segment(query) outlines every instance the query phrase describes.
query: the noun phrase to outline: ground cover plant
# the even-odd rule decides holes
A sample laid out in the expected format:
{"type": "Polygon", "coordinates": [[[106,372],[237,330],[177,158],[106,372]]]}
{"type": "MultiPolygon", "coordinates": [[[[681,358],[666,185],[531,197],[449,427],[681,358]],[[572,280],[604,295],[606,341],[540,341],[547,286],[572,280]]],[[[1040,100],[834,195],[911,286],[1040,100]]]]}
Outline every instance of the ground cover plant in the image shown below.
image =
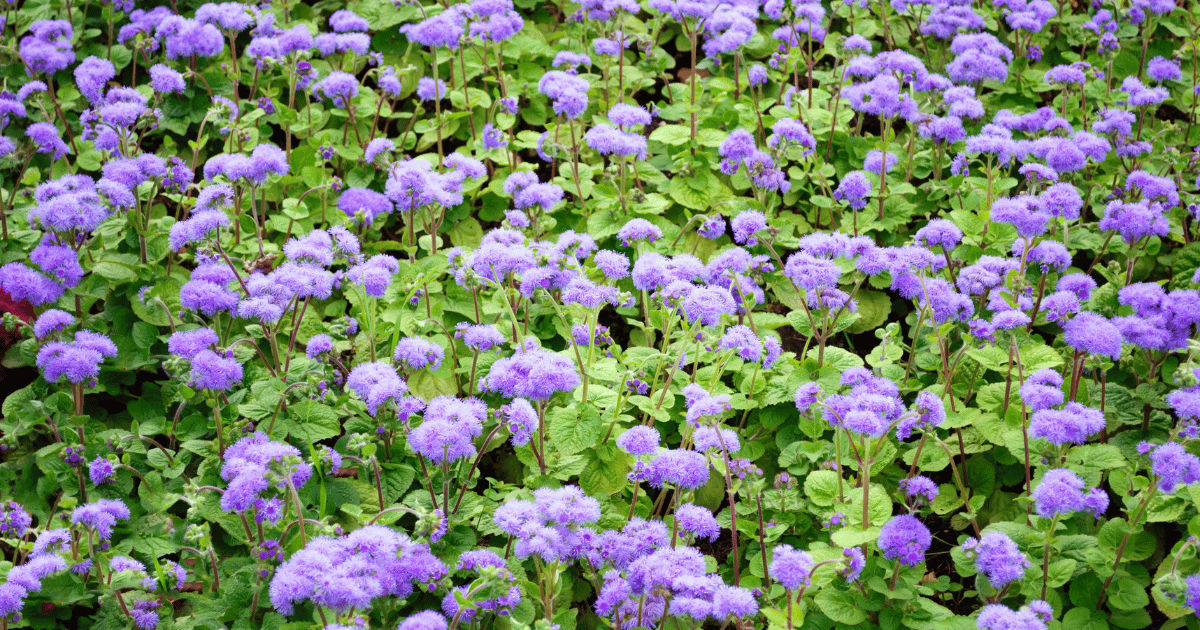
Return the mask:
{"type": "Polygon", "coordinates": [[[285,628],[451,630],[914,628],[1006,630],[1200,627],[1200,417],[1197,72],[1200,10],[1171,2],[658,0],[237,3],[26,1],[0,12],[0,305],[6,311],[0,433],[0,628],[285,628]]]}

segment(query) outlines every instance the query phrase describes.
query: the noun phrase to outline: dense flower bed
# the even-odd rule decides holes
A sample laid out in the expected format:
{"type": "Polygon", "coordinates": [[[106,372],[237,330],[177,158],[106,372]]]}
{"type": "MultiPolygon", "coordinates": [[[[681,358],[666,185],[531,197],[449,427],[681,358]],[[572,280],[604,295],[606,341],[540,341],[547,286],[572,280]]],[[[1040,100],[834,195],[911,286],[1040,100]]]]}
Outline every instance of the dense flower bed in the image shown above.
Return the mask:
{"type": "Polygon", "coordinates": [[[0,627],[576,630],[654,628],[1089,630],[1197,627],[1200,604],[1200,341],[1200,248],[1196,243],[1198,6],[1164,0],[1054,4],[1045,0],[736,1],[692,0],[477,0],[461,3],[168,4],[50,1],[7,5],[0,17],[5,82],[0,95],[0,304],[6,312],[0,458],[0,627]]]}

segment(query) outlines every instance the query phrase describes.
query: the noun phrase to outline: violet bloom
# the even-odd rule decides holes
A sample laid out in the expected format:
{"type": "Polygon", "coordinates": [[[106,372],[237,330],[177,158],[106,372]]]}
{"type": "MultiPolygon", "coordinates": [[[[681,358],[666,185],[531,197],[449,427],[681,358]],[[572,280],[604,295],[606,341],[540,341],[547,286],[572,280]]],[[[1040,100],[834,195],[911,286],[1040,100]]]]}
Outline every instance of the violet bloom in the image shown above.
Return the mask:
{"type": "Polygon", "coordinates": [[[539,349],[522,351],[510,357],[503,358],[493,363],[489,372],[480,382],[481,389],[497,393],[507,398],[524,398],[539,402],[544,401],[558,391],[569,392],[579,385],[580,379],[574,363],[565,356],[539,349]]]}
{"type": "Polygon", "coordinates": [[[721,529],[711,511],[707,508],[689,503],[685,503],[677,508],[674,515],[681,531],[692,534],[696,540],[704,538],[714,542],[719,536],[721,529]]]}
{"type": "Polygon", "coordinates": [[[393,360],[409,371],[427,369],[431,372],[437,371],[441,367],[445,352],[443,348],[439,345],[424,339],[409,337],[405,337],[398,342],[394,352],[393,360]]]}
{"type": "Polygon", "coordinates": [[[1200,480],[1200,458],[1185,450],[1182,445],[1174,442],[1169,442],[1153,448],[1150,452],[1150,458],[1154,475],[1158,478],[1159,489],[1166,494],[1173,494],[1179,487],[1189,485],[1200,480]]]}
{"type": "Polygon", "coordinates": [[[1100,410],[1087,407],[1073,401],[1067,403],[1063,410],[1043,409],[1034,412],[1029,424],[1029,436],[1036,438],[1043,438],[1057,446],[1065,444],[1082,444],[1091,436],[1101,431],[1105,425],[1104,415],[1100,410]]]}
{"type": "Polygon", "coordinates": [[[271,441],[260,431],[239,440],[226,449],[220,475],[228,483],[220,501],[221,509],[230,512],[242,512],[253,506],[272,485],[276,491],[287,490],[289,482],[295,489],[304,486],[312,476],[312,466],[301,459],[299,450],[287,444],[271,441]]]}
{"type": "Polygon", "coordinates": [[[970,538],[962,544],[962,549],[967,558],[973,558],[976,570],[986,578],[992,587],[999,590],[1013,582],[1022,579],[1025,569],[1030,567],[1031,563],[1015,542],[1004,533],[997,531],[988,531],[979,539],[970,538]]]}
{"type": "Polygon", "coordinates": [[[916,517],[908,514],[904,514],[892,518],[883,527],[878,541],[878,545],[885,558],[899,561],[903,566],[913,566],[924,561],[926,552],[932,543],[932,537],[927,527],[916,517]]]}
{"type": "Polygon", "coordinates": [[[106,483],[110,483],[114,481],[114,467],[111,461],[101,456],[97,456],[96,459],[89,463],[88,472],[91,480],[93,484],[98,486],[106,483]]]}
{"type": "Polygon", "coordinates": [[[814,564],[813,558],[808,552],[794,549],[791,545],[777,545],[772,551],[772,559],[769,566],[770,575],[786,589],[793,590],[811,584],[811,575],[814,564]]]}
{"type": "Polygon", "coordinates": [[[661,229],[655,225],[644,219],[636,218],[627,222],[617,233],[617,237],[622,240],[623,246],[630,247],[630,241],[636,241],[645,240],[652,243],[656,240],[663,237],[663,233],[661,229]]]}
{"type": "Polygon", "coordinates": [[[384,362],[374,362],[357,365],[351,372],[346,381],[346,385],[357,394],[367,406],[368,413],[372,416],[376,416],[380,406],[385,404],[389,400],[396,404],[400,403],[403,397],[408,391],[408,386],[399,376],[394,368],[384,362]]]}
{"type": "MultiPolygon", "coordinates": [[[[378,597],[405,599],[417,590],[432,590],[448,572],[448,568],[431,553],[427,545],[413,541],[406,536],[380,525],[369,525],[340,538],[321,537],[309,540],[308,546],[295,553],[276,570],[269,589],[270,600],[275,609],[286,615],[292,614],[296,604],[306,601],[343,613],[351,609],[369,609],[378,597]]],[[[402,623],[401,628],[434,628],[438,626],[409,624],[415,616],[402,623]]]]}
{"type": "Polygon", "coordinates": [[[93,502],[75,508],[71,515],[71,522],[76,525],[82,525],[95,529],[101,540],[108,540],[112,536],[113,528],[119,520],[129,520],[130,512],[125,503],[117,499],[100,499],[93,502]]]}
{"type": "Polygon", "coordinates": [[[476,451],[473,440],[481,434],[483,421],[487,415],[487,405],[476,398],[458,399],[447,396],[441,396],[431,400],[425,410],[423,422],[409,434],[408,443],[417,453],[434,464],[457,461],[475,455],[476,451]]]}
{"type": "Polygon", "coordinates": [[[1078,475],[1069,469],[1059,468],[1047,471],[1031,495],[1035,503],[1035,510],[1040,517],[1048,519],[1057,516],[1068,516],[1076,512],[1088,512],[1098,519],[1107,509],[1109,501],[1107,494],[1101,488],[1094,488],[1085,491],[1085,483],[1078,475]]]}

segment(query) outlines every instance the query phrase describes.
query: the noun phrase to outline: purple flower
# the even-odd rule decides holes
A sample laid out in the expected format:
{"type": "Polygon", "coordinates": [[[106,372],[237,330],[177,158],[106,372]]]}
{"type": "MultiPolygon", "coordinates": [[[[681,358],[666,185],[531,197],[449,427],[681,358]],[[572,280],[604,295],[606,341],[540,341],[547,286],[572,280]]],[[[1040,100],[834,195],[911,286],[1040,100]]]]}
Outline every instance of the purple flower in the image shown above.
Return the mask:
{"type": "Polygon", "coordinates": [[[923,561],[925,557],[925,553],[932,543],[931,535],[927,527],[917,518],[908,514],[902,514],[894,517],[883,526],[878,541],[878,545],[883,554],[884,558],[896,560],[906,566],[913,566],[923,561]]]}
{"type": "Polygon", "coordinates": [[[5,504],[0,504],[0,534],[7,538],[22,538],[32,522],[31,515],[18,503],[11,501],[5,504]]]}
{"type": "Polygon", "coordinates": [[[1032,373],[1020,387],[1020,395],[1024,403],[1035,412],[1053,407],[1062,404],[1064,397],[1062,390],[1063,380],[1058,371],[1048,368],[1032,373]]]}
{"type": "Polygon", "coordinates": [[[1049,519],[1055,516],[1069,515],[1081,511],[1091,512],[1097,519],[1106,511],[1108,504],[1108,496],[1100,488],[1094,488],[1085,493],[1085,483],[1078,475],[1069,469],[1059,468],[1047,471],[1030,496],[1035,502],[1035,509],[1039,516],[1049,519]]]}
{"type": "Polygon", "coordinates": [[[1077,351],[1100,356],[1106,356],[1114,360],[1120,359],[1122,349],[1122,336],[1120,330],[1111,322],[1102,316],[1089,311],[1082,311],[1065,324],[1063,337],[1065,344],[1077,351]]]}
{"type": "Polygon", "coordinates": [[[723,236],[726,230],[726,223],[723,216],[719,214],[715,214],[705,219],[697,231],[702,237],[712,240],[715,240],[723,236]]]}
{"type": "Polygon", "coordinates": [[[447,85],[443,80],[439,79],[436,80],[430,77],[423,77],[418,80],[416,92],[417,97],[423,102],[427,102],[445,99],[447,92],[447,85]]]}
{"type": "Polygon", "coordinates": [[[242,381],[243,375],[243,368],[235,359],[220,355],[208,349],[203,349],[192,357],[191,381],[196,388],[218,391],[226,391],[232,389],[242,381]]]}
{"type": "Polygon", "coordinates": [[[632,456],[637,457],[656,453],[659,445],[660,435],[656,429],[642,425],[637,425],[623,432],[617,439],[616,444],[621,450],[632,456]]]}
{"type": "Polygon", "coordinates": [[[641,106],[618,103],[610,108],[608,112],[608,118],[613,124],[626,129],[636,127],[644,126],[650,124],[652,119],[651,115],[641,106]]]}
{"type": "Polygon", "coordinates": [[[444,356],[444,349],[439,345],[424,339],[409,337],[405,337],[398,342],[394,352],[393,360],[409,371],[427,369],[431,372],[437,371],[441,367],[444,356]]]}
{"type": "Polygon", "coordinates": [[[891,171],[897,162],[899,157],[894,154],[889,152],[882,152],[878,150],[872,150],[867,155],[864,161],[863,169],[868,172],[881,176],[891,171]]]}
{"type": "Polygon", "coordinates": [[[844,175],[834,194],[834,199],[845,203],[855,210],[859,210],[866,206],[866,197],[871,193],[872,185],[862,171],[853,171],[844,175]]]}
{"type": "Polygon", "coordinates": [[[395,209],[388,197],[375,191],[364,188],[347,188],[339,198],[337,204],[339,209],[357,224],[371,225],[378,216],[390,214],[395,209]]]}
{"type": "Polygon", "coordinates": [[[740,213],[729,222],[732,229],[735,242],[751,247],[757,244],[755,234],[767,228],[766,216],[761,212],[753,210],[748,210],[740,213]]]}
{"type": "Polygon", "coordinates": [[[588,97],[587,92],[590,86],[587,81],[558,70],[553,70],[545,73],[538,82],[539,92],[551,99],[552,107],[555,113],[571,119],[577,118],[585,112],[588,106],[588,97]]]}
{"type": "Polygon", "coordinates": [[[802,384],[796,389],[794,397],[795,406],[801,414],[806,413],[811,406],[815,403],[820,392],[820,384],[814,381],[802,384]]]}
{"type": "Polygon", "coordinates": [[[588,146],[600,154],[631,159],[646,159],[647,138],[640,134],[622,131],[605,124],[601,124],[594,127],[587,132],[585,138],[588,146]]]}
{"type": "Polygon", "coordinates": [[[775,547],[772,551],[772,559],[769,565],[770,575],[786,589],[790,590],[811,584],[811,575],[814,564],[812,556],[807,552],[795,549],[790,545],[783,544],[775,547]]]}
{"type": "Polygon", "coordinates": [[[400,623],[397,630],[447,630],[448,624],[445,617],[441,614],[432,610],[426,610],[417,613],[406,618],[400,623]]]}
{"type": "Polygon", "coordinates": [[[749,617],[757,614],[759,608],[758,603],[753,593],[749,589],[733,586],[723,585],[718,587],[712,596],[713,617],[717,619],[724,619],[729,616],[740,617],[749,617]]]}
{"type": "Polygon", "coordinates": [[[101,456],[97,456],[95,460],[90,463],[88,468],[89,476],[93,484],[98,486],[105,483],[111,483],[114,479],[114,468],[111,461],[101,456]]]}
{"type": "Polygon", "coordinates": [[[1167,59],[1157,55],[1148,62],[1146,74],[1153,80],[1160,83],[1167,81],[1179,81],[1182,77],[1182,73],[1178,61],[1167,59]]]}
{"type": "Polygon", "coordinates": [[[483,421],[487,414],[487,405],[476,398],[458,399],[446,395],[432,399],[425,410],[423,422],[409,434],[408,440],[414,451],[434,464],[454,461],[475,455],[476,451],[473,440],[481,434],[483,421]]]}
{"type": "Polygon", "coordinates": [[[660,452],[650,463],[646,471],[646,480],[652,488],[662,488],[667,484],[673,484],[683,489],[693,490],[701,487],[707,482],[710,472],[710,467],[705,456],[694,451],[677,449],[668,449],[660,452]]]}
{"type": "Polygon", "coordinates": [[[923,499],[928,502],[932,502],[935,499],[939,492],[937,484],[927,477],[918,475],[913,477],[904,479],[899,482],[900,489],[911,499],[923,499]]]}
{"type": "MultiPolygon", "coordinates": [[[[721,529],[711,511],[707,508],[689,503],[679,505],[675,512],[675,518],[681,531],[691,533],[696,539],[705,538],[713,542],[719,537],[721,529]]],[[[772,572],[774,568],[772,564],[772,572]]]]}
{"type": "Polygon", "coordinates": [[[715,326],[719,324],[722,315],[732,315],[734,311],[734,302],[728,290],[711,287],[698,287],[690,292],[680,304],[689,323],[699,322],[702,326],[715,326]]]}
{"type": "Polygon", "coordinates": [[[557,392],[571,392],[580,382],[580,377],[573,362],[563,355],[538,349],[534,349],[517,353],[513,356],[500,359],[493,363],[487,376],[480,381],[481,389],[498,393],[507,398],[524,398],[539,402],[544,401],[557,392]]]}
{"type": "MultiPolygon", "coordinates": [[[[431,554],[427,545],[415,542],[403,535],[383,526],[369,525],[340,538],[321,537],[309,540],[308,545],[294,554],[276,570],[269,589],[271,603],[278,612],[291,615],[296,604],[307,600],[343,614],[352,608],[369,609],[376,598],[383,597],[402,599],[413,593],[416,587],[429,590],[448,573],[448,567],[431,554]]],[[[406,619],[400,626],[406,630],[446,630],[445,620],[436,612],[427,611],[406,619]]]]}
{"type": "Polygon", "coordinates": [[[847,584],[857,581],[865,567],[865,558],[862,550],[857,547],[852,547],[843,550],[845,567],[838,573],[844,577],[847,584]]]}
{"type": "Polygon", "coordinates": [[[387,289],[391,285],[393,276],[399,272],[399,262],[394,258],[385,254],[378,254],[352,267],[345,272],[344,280],[360,288],[369,296],[382,299],[387,289]]]}
{"type": "Polygon", "coordinates": [[[101,540],[108,540],[112,535],[115,524],[120,520],[126,520],[130,518],[130,512],[127,506],[121,500],[113,499],[99,499],[97,501],[76,507],[71,514],[71,522],[76,525],[83,525],[96,530],[101,540]]]}
{"type": "Polygon", "coordinates": [[[483,147],[488,150],[504,148],[509,144],[507,138],[501,130],[495,128],[492,123],[488,123],[482,128],[481,138],[483,147]]]}
{"type": "Polygon", "coordinates": [[[962,239],[963,235],[961,230],[952,222],[946,219],[932,219],[914,235],[917,243],[929,248],[940,246],[946,252],[952,251],[962,239]]]}
{"type": "Polygon", "coordinates": [[[630,241],[636,241],[645,240],[652,243],[656,240],[663,237],[663,233],[661,229],[648,221],[640,218],[634,218],[627,222],[617,233],[617,237],[622,240],[623,246],[630,247],[630,241]]]}
{"type": "Polygon", "coordinates": [[[991,604],[984,607],[977,617],[976,626],[978,630],[1047,630],[1045,621],[1034,608],[1036,604],[1038,609],[1049,609],[1049,605],[1039,600],[1034,600],[1030,605],[1015,611],[1002,604],[991,604]]]}
{"type": "Polygon", "coordinates": [[[972,538],[963,543],[962,550],[968,558],[974,558],[975,569],[987,578],[991,586],[996,589],[1002,589],[1009,584],[1023,578],[1025,569],[1032,566],[1016,543],[1004,533],[990,530],[979,539],[972,538]]]}
{"type": "Polygon", "coordinates": [[[64,375],[70,383],[82,383],[99,376],[99,367],[105,357],[115,357],[117,353],[116,345],[104,335],[85,330],[77,332],[73,343],[51,342],[44,345],[38,352],[36,363],[43,373],[43,378],[48,382],[56,382],[64,375]]]}
{"type": "Polygon", "coordinates": [[[354,391],[366,404],[368,412],[371,416],[376,416],[380,406],[390,400],[397,404],[401,402],[402,396],[408,392],[408,387],[391,366],[383,362],[362,363],[353,369],[346,380],[346,385],[354,391]]]}
{"type": "Polygon", "coordinates": [[[36,153],[51,154],[53,160],[57,160],[70,153],[70,149],[61,138],[57,129],[52,123],[44,122],[39,122],[31,125],[26,129],[25,134],[34,144],[36,153]]]}
{"type": "Polygon", "coordinates": [[[1180,486],[1185,486],[1200,481],[1200,458],[1186,451],[1182,445],[1174,442],[1168,442],[1154,448],[1150,453],[1153,474],[1159,478],[1158,485],[1160,490],[1166,494],[1172,494],[1180,486]]]}
{"type": "Polygon", "coordinates": [[[473,325],[462,323],[456,327],[455,337],[462,339],[464,344],[470,349],[477,352],[485,352],[502,347],[506,340],[505,336],[491,324],[473,325]]]}
{"type": "MultiPolygon", "coordinates": [[[[1084,443],[1088,437],[1100,432],[1106,426],[1102,411],[1086,407],[1072,400],[1063,410],[1043,409],[1035,411],[1030,421],[1029,432],[1031,437],[1047,439],[1050,443],[1056,445],[1084,443]]],[[[1021,393],[1024,398],[1024,385],[1021,393]]],[[[1061,390],[1059,394],[1058,399],[1061,400],[1061,390]]]]}
{"type": "Polygon", "coordinates": [[[58,309],[49,309],[40,315],[33,325],[33,332],[36,339],[43,339],[53,333],[62,331],[76,322],[75,318],[70,314],[58,309]]]}

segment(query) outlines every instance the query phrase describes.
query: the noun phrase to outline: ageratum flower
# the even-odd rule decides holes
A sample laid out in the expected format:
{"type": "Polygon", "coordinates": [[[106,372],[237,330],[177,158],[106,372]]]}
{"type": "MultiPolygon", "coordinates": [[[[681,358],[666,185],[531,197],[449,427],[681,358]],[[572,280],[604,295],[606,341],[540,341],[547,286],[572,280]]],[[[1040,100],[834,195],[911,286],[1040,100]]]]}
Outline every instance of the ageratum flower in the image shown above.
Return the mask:
{"type": "Polygon", "coordinates": [[[432,372],[440,369],[445,353],[444,349],[439,345],[424,339],[409,337],[405,337],[398,342],[394,352],[393,360],[398,363],[407,370],[414,371],[422,369],[427,369],[432,372]]]}
{"type": "Polygon", "coordinates": [[[277,471],[285,476],[274,483],[277,490],[287,489],[289,481],[296,488],[302,488],[312,476],[312,467],[300,459],[300,450],[283,443],[271,441],[262,432],[256,432],[252,435],[238,440],[225,451],[221,476],[228,484],[219,504],[224,511],[241,512],[251,508],[271,486],[268,475],[272,468],[291,461],[287,467],[277,471]]]}
{"type": "Polygon", "coordinates": [[[425,410],[423,422],[409,434],[408,441],[416,452],[434,464],[454,461],[475,455],[476,451],[473,440],[481,434],[483,422],[487,415],[487,405],[476,398],[460,399],[448,396],[440,396],[430,401],[425,410]]]}
{"type": "Polygon", "coordinates": [[[794,549],[791,545],[782,544],[775,547],[772,551],[772,559],[769,565],[769,571],[772,578],[777,581],[786,589],[795,589],[811,584],[811,576],[814,564],[813,558],[808,552],[794,549]]]}
{"type": "Polygon", "coordinates": [[[510,357],[503,358],[493,363],[487,376],[481,379],[480,387],[484,390],[498,393],[507,398],[524,398],[539,402],[544,401],[557,392],[569,392],[579,385],[580,379],[574,363],[565,356],[536,348],[520,352],[510,357]]]}
{"type": "Polygon", "coordinates": [[[1078,475],[1069,469],[1059,468],[1047,471],[1039,484],[1030,495],[1035,500],[1035,509],[1039,516],[1047,519],[1057,516],[1068,516],[1076,512],[1089,512],[1098,518],[1106,511],[1109,501],[1107,494],[1101,488],[1092,488],[1085,493],[1085,483],[1078,475]]]}
{"type": "Polygon", "coordinates": [[[1035,411],[1030,421],[1029,431],[1030,437],[1043,438],[1055,445],[1084,443],[1088,437],[1100,432],[1105,426],[1104,414],[1099,409],[1093,409],[1073,401],[1067,403],[1063,410],[1045,409],[1035,411]]]}
{"type": "Polygon", "coordinates": [[[932,543],[931,535],[927,527],[916,517],[908,514],[902,514],[894,517],[883,526],[878,541],[878,545],[885,558],[899,561],[903,566],[913,566],[924,561],[926,552],[932,543]]]}
{"type": "Polygon", "coordinates": [[[75,508],[71,515],[71,522],[76,525],[82,525],[94,529],[101,540],[108,540],[112,536],[113,528],[119,520],[126,520],[130,518],[130,512],[125,503],[118,499],[98,499],[98,500],[75,508]]]}
{"type": "MultiPolygon", "coordinates": [[[[674,515],[680,530],[692,534],[697,539],[706,538],[710,541],[715,541],[719,536],[721,528],[710,509],[690,503],[684,503],[677,508],[674,515]]],[[[772,565],[772,574],[774,574],[774,565],[772,565]]]]}
{"type": "Polygon", "coordinates": [[[1047,610],[1050,605],[1035,599],[1030,605],[1015,611],[1002,604],[990,604],[984,607],[979,614],[976,623],[977,630],[1047,630],[1046,621],[1034,609],[1035,604],[1044,604],[1047,610]]]}
{"type": "Polygon", "coordinates": [[[376,416],[380,406],[390,400],[398,405],[409,389],[393,367],[383,362],[362,363],[353,369],[345,382],[366,404],[370,416],[376,416]]]}
{"type": "Polygon", "coordinates": [[[1111,322],[1102,316],[1088,311],[1078,313],[1065,325],[1063,338],[1066,345],[1077,351],[1100,356],[1106,356],[1114,360],[1120,359],[1122,349],[1122,336],[1120,330],[1111,322]]]}
{"type": "Polygon", "coordinates": [[[1025,569],[1032,565],[1014,541],[1004,533],[990,530],[979,539],[972,538],[963,543],[962,549],[967,558],[973,558],[976,570],[985,577],[993,588],[1002,589],[1009,584],[1023,578],[1025,569]]]}
{"type": "Polygon", "coordinates": [[[938,494],[939,490],[937,484],[927,477],[919,475],[899,481],[899,486],[908,498],[932,502],[938,494]]]}
{"type": "Polygon", "coordinates": [[[643,425],[637,425],[623,432],[617,439],[616,444],[621,450],[634,457],[639,457],[656,453],[659,447],[660,435],[657,429],[643,425]]]}
{"type": "Polygon", "coordinates": [[[389,528],[377,525],[369,525],[340,538],[320,537],[312,540],[277,569],[269,588],[270,600],[275,609],[286,615],[292,614],[296,604],[306,601],[343,613],[351,609],[370,609],[375,599],[388,596],[403,600],[414,592],[414,586],[429,587],[437,584],[448,572],[448,568],[430,552],[427,545],[415,542],[389,528]]]}

